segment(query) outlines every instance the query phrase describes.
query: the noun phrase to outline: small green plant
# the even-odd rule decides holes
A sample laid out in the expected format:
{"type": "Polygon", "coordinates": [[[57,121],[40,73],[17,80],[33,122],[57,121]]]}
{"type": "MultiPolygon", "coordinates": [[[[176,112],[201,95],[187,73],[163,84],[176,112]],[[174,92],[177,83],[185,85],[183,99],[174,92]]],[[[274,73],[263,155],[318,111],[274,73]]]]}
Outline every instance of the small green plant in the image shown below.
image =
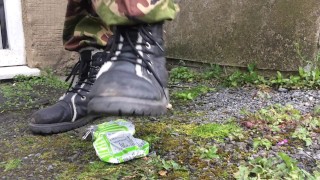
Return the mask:
{"type": "Polygon", "coordinates": [[[184,90],[178,91],[172,94],[172,97],[176,99],[184,100],[185,101],[189,100],[193,100],[198,97],[209,92],[215,90],[206,86],[198,86],[196,87],[190,88],[186,90],[184,90]]]}
{"type": "Polygon", "coordinates": [[[277,71],[277,75],[275,78],[271,78],[270,81],[269,85],[271,86],[289,88],[293,89],[310,88],[319,88],[320,86],[320,70],[317,68],[315,68],[308,70],[303,69],[305,68],[299,67],[299,74],[297,75],[291,75],[291,76],[287,78],[282,75],[282,73],[278,72],[277,71]]]}
{"type": "Polygon", "coordinates": [[[7,110],[26,109],[35,106],[39,106],[39,103],[36,102],[40,101],[40,102],[44,99],[49,100],[51,96],[47,96],[53,92],[62,92],[66,90],[68,86],[67,83],[62,81],[51,72],[48,71],[38,77],[16,76],[13,83],[5,83],[0,86],[0,94],[5,98],[5,102],[0,105],[0,112],[7,110]]]}
{"type": "Polygon", "coordinates": [[[314,107],[313,114],[318,115],[320,115],[320,105],[318,105],[314,107]]]}
{"type": "Polygon", "coordinates": [[[241,165],[238,170],[234,175],[235,178],[239,180],[247,180],[274,179],[305,179],[316,180],[316,176],[312,175],[304,170],[299,168],[297,165],[297,161],[288,156],[287,154],[280,152],[277,157],[269,158],[262,158],[260,157],[249,161],[249,163],[245,165],[241,165]]]}
{"type": "Polygon", "coordinates": [[[320,118],[316,113],[315,116],[308,115],[304,116],[303,121],[301,121],[300,125],[305,128],[310,132],[315,131],[319,131],[320,129],[320,118]]]}
{"type": "Polygon", "coordinates": [[[236,87],[240,85],[243,85],[241,84],[245,82],[244,81],[243,74],[238,70],[236,71],[227,78],[227,84],[229,84],[234,87],[236,87]]]}
{"type": "Polygon", "coordinates": [[[60,80],[56,75],[55,76],[51,70],[44,70],[46,71],[42,72],[41,76],[35,76],[31,77],[27,76],[19,75],[14,78],[14,82],[15,81],[17,85],[17,83],[24,84],[24,85],[32,87],[37,85],[40,86],[40,85],[47,86],[53,88],[61,89],[65,89],[70,85],[64,81],[60,80]]]}
{"type": "Polygon", "coordinates": [[[229,139],[232,140],[243,140],[245,137],[245,131],[244,133],[243,129],[239,128],[237,128],[233,129],[228,136],[229,139]]]}
{"type": "Polygon", "coordinates": [[[150,135],[149,135],[145,137],[143,137],[143,139],[151,144],[155,143],[160,140],[160,137],[156,135],[152,134],[150,135]]]}
{"type": "Polygon", "coordinates": [[[163,168],[168,171],[173,170],[187,170],[186,167],[180,165],[174,161],[172,160],[167,161],[163,159],[162,160],[162,168],[163,168]]]}
{"type": "Polygon", "coordinates": [[[247,118],[244,119],[251,119],[245,123],[250,123],[253,128],[264,129],[267,127],[272,131],[276,132],[280,132],[283,128],[294,126],[302,119],[302,116],[299,110],[295,109],[292,105],[289,105],[283,106],[279,104],[276,104],[265,108],[263,108],[254,113],[250,113],[246,111],[242,111],[247,118]],[[286,126],[289,125],[291,126],[286,126]]]}
{"type": "Polygon", "coordinates": [[[227,78],[225,82],[226,85],[229,86],[235,87],[240,86],[247,84],[266,84],[267,82],[263,76],[258,75],[258,74],[255,70],[255,64],[249,64],[247,67],[248,72],[242,72],[238,70],[233,73],[229,76],[227,78]]]}
{"type": "Polygon", "coordinates": [[[19,159],[15,159],[8,161],[5,165],[5,170],[3,171],[9,171],[15,169],[19,167],[22,161],[19,159]]]}
{"type": "Polygon", "coordinates": [[[276,85],[281,87],[284,85],[282,84],[286,84],[289,80],[289,79],[284,78],[282,74],[282,72],[281,74],[278,70],[277,73],[277,74],[276,78],[275,78],[269,82],[271,82],[271,84],[276,85]]]}
{"type": "Polygon", "coordinates": [[[300,127],[302,126],[298,127],[292,135],[293,138],[297,138],[304,141],[306,144],[306,146],[310,146],[312,143],[312,139],[310,137],[310,132],[304,127],[300,127]]]}
{"type": "MultiPolygon", "coordinates": [[[[299,67],[299,73],[294,75],[286,76],[278,71],[276,75],[268,78],[266,78],[258,74],[255,64],[249,64],[246,71],[235,70],[232,74],[227,76],[222,74],[222,70],[221,66],[217,65],[213,65],[207,70],[202,73],[197,73],[186,67],[178,67],[171,70],[170,76],[170,80],[172,83],[187,82],[191,82],[195,80],[207,80],[215,78],[220,82],[226,86],[235,87],[243,86],[247,84],[256,85],[264,85],[278,88],[282,87],[283,88],[293,89],[312,88],[316,89],[320,88],[320,69],[316,66],[311,64],[306,68],[299,67]]],[[[320,52],[317,56],[317,62],[320,61],[320,52]]]]}
{"type": "Polygon", "coordinates": [[[209,159],[219,158],[219,155],[217,154],[218,148],[215,146],[211,146],[213,147],[205,148],[201,147],[197,149],[197,151],[200,155],[201,160],[202,159],[204,159],[211,160],[209,159]]]}
{"type": "Polygon", "coordinates": [[[256,151],[257,148],[261,146],[261,147],[265,147],[268,151],[272,146],[272,144],[268,139],[262,138],[263,139],[259,138],[255,138],[253,141],[253,147],[256,151]]]}
{"type": "Polygon", "coordinates": [[[220,65],[213,65],[211,64],[209,69],[206,70],[203,74],[203,78],[205,79],[220,78],[222,73],[222,69],[220,65]]]}
{"type": "Polygon", "coordinates": [[[196,75],[197,74],[190,69],[191,68],[183,67],[175,67],[177,68],[173,68],[170,72],[170,80],[172,83],[189,82],[193,81],[196,75]]]}

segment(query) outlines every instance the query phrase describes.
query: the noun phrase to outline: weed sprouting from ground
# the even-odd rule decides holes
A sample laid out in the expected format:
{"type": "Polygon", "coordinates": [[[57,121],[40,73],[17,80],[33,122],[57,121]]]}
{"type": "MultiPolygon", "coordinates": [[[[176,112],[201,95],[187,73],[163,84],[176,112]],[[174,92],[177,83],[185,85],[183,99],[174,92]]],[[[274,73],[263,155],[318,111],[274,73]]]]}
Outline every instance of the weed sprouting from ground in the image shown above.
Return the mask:
{"type": "Polygon", "coordinates": [[[217,154],[218,148],[215,146],[214,146],[207,148],[199,147],[197,150],[198,153],[201,159],[206,159],[211,160],[209,159],[219,158],[219,155],[217,154]]]}
{"type": "Polygon", "coordinates": [[[314,68],[307,70],[301,67],[299,69],[298,74],[287,76],[284,75],[280,72],[278,72],[274,75],[270,77],[265,77],[259,74],[256,70],[254,64],[249,64],[246,71],[237,70],[230,74],[226,74],[222,73],[222,68],[218,65],[211,65],[211,67],[201,72],[198,72],[186,67],[180,67],[172,69],[170,76],[170,82],[174,84],[181,82],[188,82],[201,81],[203,82],[214,79],[218,80],[219,84],[229,87],[237,87],[242,86],[247,84],[256,85],[267,85],[267,86],[279,88],[279,87],[293,89],[304,89],[309,88],[316,89],[320,88],[320,69],[314,68]]]}
{"type": "Polygon", "coordinates": [[[316,170],[313,175],[298,167],[297,164],[297,160],[293,159],[283,152],[279,152],[278,157],[268,158],[261,158],[261,157],[254,159],[250,160],[247,164],[240,166],[238,170],[234,175],[235,178],[240,180],[249,179],[304,179],[315,180],[319,178],[320,172],[316,170]]]}
{"type": "MultiPolygon", "coordinates": [[[[234,119],[219,123],[214,119],[202,124],[194,120],[205,119],[206,112],[193,110],[188,110],[176,108],[161,118],[133,118],[136,126],[136,137],[147,141],[151,144],[150,153],[147,157],[133,160],[122,164],[114,165],[103,163],[96,156],[91,142],[80,141],[75,135],[76,131],[45,137],[26,134],[12,138],[10,133],[0,141],[1,147],[0,151],[6,159],[14,155],[21,157],[23,161],[7,159],[0,161],[0,171],[4,171],[6,177],[18,173],[22,174],[26,171],[33,172],[35,167],[40,171],[47,173],[60,179],[235,179],[272,179],[293,179],[298,176],[307,179],[320,177],[320,168],[316,165],[320,161],[309,158],[304,160],[303,168],[294,158],[298,150],[314,147],[320,132],[319,110],[315,109],[315,114],[303,114],[292,106],[273,105],[254,112],[243,111],[243,119],[234,119]],[[39,152],[40,156],[28,156],[39,152]],[[24,157],[33,162],[28,164],[24,157]],[[48,166],[52,166],[52,170],[47,170],[48,166]]],[[[179,86],[172,94],[173,100],[182,104],[200,103],[196,98],[211,91],[214,86],[210,83],[216,80],[228,87],[235,87],[248,84],[278,87],[288,87],[297,88],[301,86],[309,88],[315,88],[317,83],[311,83],[317,75],[301,71],[298,79],[291,78],[302,84],[294,87],[287,79],[291,79],[280,74],[272,79],[259,76],[252,64],[248,68],[248,72],[239,71],[232,75],[223,74],[221,67],[214,65],[209,70],[199,73],[188,68],[183,68],[173,71],[177,74],[173,75],[170,83],[179,86]]],[[[36,95],[47,96],[51,93],[47,91],[42,91],[39,87],[46,89],[63,89],[67,86],[58,86],[62,82],[54,78],[47,77],[33,78],[18,77],[15,81],[15,87],[8,86],[7,97],[11,97],[13,102],[18,102],[13,97],[14,92],[23,89],[27,90],[26,95],[21,92],[21,96],[29,96],[32,90],[36,95]]],[[[36,97],[30,96],[31,102],[25,109],[31,108],[36,101],[36,97]]],[[[18,132],[26,129],[25,121],[23,127],[18,132]]],[[[11,107],[18,106],[14,103],[11,107]]]]}
{"type": "Polygon", "coordinates": [[[0,112],[10,111],[11,110],[35,108],[39,108],[42,104],[47,104],[51,101],[56,101],[58,97],[52,97],[51,94],[57,94],[58,91],[61,96],[63,89],[67,89],[68,85],[57,77],[51,72],[47,71],[42,75],[38,77],[16,76],[13,83],[2,84],[0,88],[0,93],[4,99],[0,106],[0,112]]]}
{"type": "Polygon", "coordinates": [[[11,159],[13,160],[9,160],[4,166],[4,171],[8,171],[18,168],[22,161],[20,160],[22,159],[11,159]]]}
{"type": "MultiPolygon", "coordinates": [[[[312,116],[311,114],[305,115],[301,115],[300,111],[296,110],[290,105],[283,106],[276,104],[276,105],[261,109],[255,113],[246,113],[246,117],[242,121],[242,123],[245,127],[259,131],[263,131],[268,134],[273,134],[278,133],[278,137],[282,137],[283,139],[288,138],[298,139],[305,142],[306,146],[310,146],[312,143],[311,133],[317,133],[320,127],[320,118],[316,116],[312,116]]],[[[265,139],[264,140],[260,139],[259,141],[258,138],[254,144],[257,147],[261,145],[270,148],[269,140],[265,139]]],[[[272,136],[276,138],[277,136],[272,136]]]]}
{"type": "Polygon", "coordinates": [[[255,138],[253,142],[253,147],[255,150],[260,146],[264,147],[268,150],[272,147],[272,143],[267,139],[266,138],[262,138],[258,137],[260,138],[255,138]]]}
{"type": "Polygon", "coordinates": [[[30,86],[41,85],[53,88],[60,89],[58,88],[65,89],[69,86],[68,85],[66,82],[62,81],[55,75],[54,75],[52,71],[48,70],[46,71],[44,71],[41,76],[37,77],[38,76],[32,77],[31,77],[19,75],[14,78],[14,80],[16,83],[20,83],[22,85],[28,85],[30,86]]]}
{"type": "Polygon", "coordinates": [[[189,100],[193,100],[198,97],[209,92],[215,90],[212,88],[210,88],[206,86],[202,85],[201,86],[193,87],[183,90],[177,91],[171,94],[174,99],[178,99],[186,101],[189,100]]]}
{"type": "Polygon", "coordinates": [[[208,79],[217,78],[221,77],[223,71],[221,66],[217,65],[210,65],[210,69],[209,67],[205,72],[203,72],[202,76],[204,79],[208,79]]]}
{"type": "Polygon", "coordinates": [[[312,140],[310,136],[310,132],[306,129],[308,128],[303,127],[299,126],[301,127],[296,128],[292,135],[293,138],[297,138],[304,141],[306,144],[306,146],[310,146],[312,144],[312,140]]]}
{"type": "Polygon", "coordinates": [[[191,70],[190,68],[184,67],[176,67],[178,68],[173,68],[170,72],[170,81],[174,83],[184,82],[188,82],[193,81],[196,76],[196,73],[191,70]]]}

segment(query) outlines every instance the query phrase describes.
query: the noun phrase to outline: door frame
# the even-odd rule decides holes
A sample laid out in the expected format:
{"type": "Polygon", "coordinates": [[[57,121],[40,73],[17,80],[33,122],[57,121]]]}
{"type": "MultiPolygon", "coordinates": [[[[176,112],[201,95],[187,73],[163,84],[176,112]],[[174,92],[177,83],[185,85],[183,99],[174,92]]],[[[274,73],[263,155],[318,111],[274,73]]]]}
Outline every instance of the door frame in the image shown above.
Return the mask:
{"type": "Polygon", "coordinates": [[[4,0],[4,6],[6,21],[6,25],[8,45],[8,49],[0,49],[0,79],[9,79],[13,78],[17,75],[36,76],[40,76],[40,70],[36,68],[29,68],[27,65],[26,60],[25,41],[23,28],[22,11],[21,0],[4,0]]]}
{"type": "Polygon", "coordinates": [[[0,52],[0,67],[4,67],[22,65],[26,65],[25,39],[24,37],[22,15],[21,0],[4,0],[4,6],[6,21],[8,44],[9,47],[6,49],[1,49],[0,52]]]}

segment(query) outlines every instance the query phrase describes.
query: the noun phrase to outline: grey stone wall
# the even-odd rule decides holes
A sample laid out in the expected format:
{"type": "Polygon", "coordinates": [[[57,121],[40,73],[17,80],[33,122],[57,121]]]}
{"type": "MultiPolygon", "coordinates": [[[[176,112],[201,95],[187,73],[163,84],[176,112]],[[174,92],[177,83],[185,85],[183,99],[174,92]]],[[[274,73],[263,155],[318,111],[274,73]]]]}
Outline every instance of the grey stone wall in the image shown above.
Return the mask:
{"type": "Polygon", "coordinates": [[[167,24],[166,33],[168,56],[174,58],[213,63],[230,66],[245,66],[250,63],[256,63],[258,68],[287,71],[297,70],[298,67],[306,64],[306,61],[313,61],[319,50],[320,10],[320,0],[196,0],[181,0],[179,2],[181,9],[180,13],[174,21],[167,24]],[[302,59],[297,52],[297,48],[304,57],[302,59]]]}
{"type": "MultiPolygon", "coordinates": [[[[308,61],[313,61],[319,50],[320,18],[320,0],[196,0],[177,0],[181,7],[181,11],[175,20],[166,24],[166,35],[167,55],[171,58],[213,63],[230,66],[240,66],[245,67],[247,64],[256,63],[260,69],[268,69],[288,71],[297,70],[298,66],[303,66],[308,61]],[[298,44],[304,58],[299,57],[294,44],[298,44]]],[[[75,54],[68,52],[63,49],[61,36],[67,0],[23,0],[23,15],[26,40],[27,60],[29,66],[44,68],[46,67],[53,68],[59,71],[73,64],[76,59],[75,54]]]]}
{"type": "Polygon", "coordinates": [[[67,2],[66,0],[22,0],[23,18],[24,30],[26,42],[26,48],[27,60],[28,66],[41,68],[42,69],[49,68],[55,70],[56,72],[63,73],[65,67],[69,67],[73,65],[75,60],[77,60],[75,53],[71,53],[64,50],[63,46],[62,37],[62,33],[65,13],[67,2]]]}

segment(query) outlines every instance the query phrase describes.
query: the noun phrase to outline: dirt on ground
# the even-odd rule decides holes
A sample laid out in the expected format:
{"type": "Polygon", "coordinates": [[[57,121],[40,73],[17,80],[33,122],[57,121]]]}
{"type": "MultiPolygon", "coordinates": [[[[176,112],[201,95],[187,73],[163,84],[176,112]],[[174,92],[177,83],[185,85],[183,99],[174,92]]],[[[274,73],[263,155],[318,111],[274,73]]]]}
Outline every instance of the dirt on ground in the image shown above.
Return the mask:
{"type": "MultiPolygon", "coordinates": [[[[23,84],[30,91],[21,93],[19,89],[11,94],[7,93],[15,89],[8,88],[19,86],[15,81],[1,82],[2,89],[0,100],[1,105],[0,114],[0,179],[241,179],[256,178],[260,175],[271,178],[293,177],[291,179],[309,179],[306,177],[319,178],[320,144],[320,123],[313,111],[317,100],[310,101],[309,107],[300,112],[299,107],[283,105],[270,106],[270,104],[262,104],[261,108],[247,100],[247,104],[253,104],[257,109],[247,106],[246,112],[241,103],[244,98],[252,99],[257,98],[264,102],[273,97],[283,96],[276,90],[255,87],[243,87],[231,89],[217,86],[213,84],[207,84],[208,88],[200,88],[200,93],[197,98],[184,90],[191,85],[187,83],[171,87],[173,109],[169,110],[167,115],[159,117],[102,117],[84,127],[64,133],[44,136],[33,134],[28,127],[31,115],[40,108],[46,107],[54,103],[65,90],[65,87],[53,87],[42,85],[29,87],[23,84]],[[120,118],[133,122],[136,127],[135,137],[148,141],[151,145],[150,154],[146,157],[137,159],[121,164],[110,164],[100,161],[96,154],[91,141],[81,139],[89,126],[120,118]],[[240,104],[229,109],[225,107],[233,103],[229,101],[236,101],[240,104]],[[217,114],[225,114],[225,116],[217,118],[217,114]],[[308,131],[299,133],[299,128],[308,131]],[[233,110],[237,110],[239,114],[235,115],[233,110]],[[227,96],[216,96],[222,94],[227,96]]],[[[196,83],[191,86],[203,86],[203,83],[196,83]]]]}

